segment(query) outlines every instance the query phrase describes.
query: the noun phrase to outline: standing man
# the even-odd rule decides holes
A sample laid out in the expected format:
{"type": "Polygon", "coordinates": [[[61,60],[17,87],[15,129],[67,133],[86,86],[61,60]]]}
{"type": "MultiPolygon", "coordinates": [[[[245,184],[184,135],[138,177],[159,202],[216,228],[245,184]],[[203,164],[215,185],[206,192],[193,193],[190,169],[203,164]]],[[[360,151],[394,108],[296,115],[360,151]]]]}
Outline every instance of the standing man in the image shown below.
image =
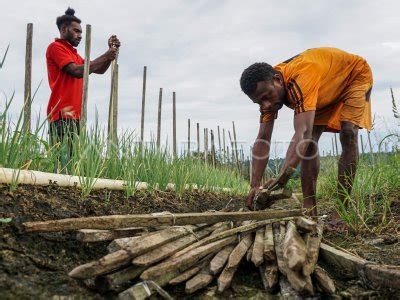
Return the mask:
{"type": "MultiPolygon", "coordinates": [[[[311,215],[317,215],[316,202],[316,187],[319,168],[319,162],[318,141],[323,132],[339,132],[342,149],[342,153],[339,161],[338,176],[339,197],[346,204],[345,199],[351,192],[353,182],[356,172],[359,154],[358,149],[358,132],[359,128],[371,129],[371,119],[370,96],[373,83],[371,70],[365,59],[359,56],[347,53],[341,50],[333,48],[314,48],[303,52],[273,67],[266,63],[255,63],[243,71],[240,81],[242,90],[255,103],[260,106],[261,115],[259,132],[253,148],[252,175],[251,189],[247,198],[246,203],[250,209],[253,205],[255,191],[260,187],[262,175],[266,167],[268,160],[270,144],[274,123],[280,109],[285,105],[294,110],[294,125],[295,133],[288,148],[285,161],[277,178],[271,179],[268,183],[269,189],[275,189],[283,186],[288,182],[291,168],[296,168],[301,162],[301,181],[304,201],[303,206],[308,209],[311,215]]],[[[335,212],[331,224],[335,225],[340,224],[339,215],[335,212]]]]}
{"type": "MultiPolygon", "coordinates": [[[[49,127],[50,138],[53,143],[62,141],[64,137],[72,139],[74,134],[79,133],[79,122],[81,115],[83,84],[84,60],[77,52],[76,48],[79,44],[82,38],[81,20],[76,17],[74,9],[68,8],[64,15],[58,17],[56,23],[60,33],[60,38],[56,38],[47,48],[46,57],[48,73],[48,78],[51,91],[51,94],[47,109],[47,114],[50,122],[49,127]]],[[[109,38],[108,43],[109,49],[102,55],[90,62],[90,73],[104,74],[109,67],[111,63],[117,56],[120,43],[117,37],[114,35],[109,38]]]]}

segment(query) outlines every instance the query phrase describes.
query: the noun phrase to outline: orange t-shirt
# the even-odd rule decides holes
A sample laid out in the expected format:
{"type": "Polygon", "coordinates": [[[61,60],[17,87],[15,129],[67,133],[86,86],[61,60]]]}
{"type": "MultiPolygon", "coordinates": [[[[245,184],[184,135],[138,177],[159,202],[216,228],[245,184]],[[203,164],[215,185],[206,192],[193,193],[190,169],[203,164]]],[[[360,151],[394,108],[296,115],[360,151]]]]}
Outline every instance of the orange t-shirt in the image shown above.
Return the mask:
{"type": "MultiPolygon", "coordinates": [[[[359,56],[334,48],[315,48],[307,50],[282,63],[275,66],[274,69],[282,74],[287,93],[287,106],[295,110],[295,114],[313,110],[318,111],[327,109],[334,106],[341,101],[341,95],[348,85],[357,74],[353,71],[361,64],[365,64],[365,59],[359,56]]],[[[260,122],[266,122],[277,117],[277,112],[268,112],[261,115],[260,122]]]]}

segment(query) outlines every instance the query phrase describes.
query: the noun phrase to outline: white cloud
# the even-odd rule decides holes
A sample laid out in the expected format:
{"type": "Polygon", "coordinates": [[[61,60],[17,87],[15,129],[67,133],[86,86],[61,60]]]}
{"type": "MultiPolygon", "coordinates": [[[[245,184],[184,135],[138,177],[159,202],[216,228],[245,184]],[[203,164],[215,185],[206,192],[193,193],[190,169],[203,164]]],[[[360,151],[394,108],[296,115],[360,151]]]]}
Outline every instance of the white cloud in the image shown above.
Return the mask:
{"type": "MultiPolygon", "coordinates": [[[[400,63],[399,44],[397,38],[400,21],[397,15],[400,5],[397,1],[313,1],[309,0],[295,1],[154,1],[146,3],[139,1],[81,1],[39,1],[31,2],[17,0],[7,3],[7,13],[0,19],[1,35],[0,54],[9,42],[11,46],[5,67],[0,71],[0,89],[10,94],[14,88],[18,96],[13,108],[14,114],[21,108],[23,94],[25,38],[26,23],[34,22],[33,77],[33,87],[45,79],[33,107],[34,111],[45,111],[49,95],[44,54],[47,46],[58,33],[55,24],[55,18],[71,5],[83,22],[92,24],[92,58],[105,51],[108,36],[115,33],[120,37],[122,44],[119,60],[120,65],[119,120],[121,128],[140,128],[141,91],[143,66],[148,65],[146,116],[146,138],[156,127],[158,92],[160,87],[164,88],[163,124],[162,133],[164,139],[172,136],[172,90],[177,92],[178,140],[186,140],[186,118],[205,126],[214,128],[218,125],[231,130],[232,119],[236,123],[239,139],[247,141],[248,148],[258,131],[258,107],[253,104],[241,93],[238,81],[243,69],[255,61],[265,61],[275,64],[306,49],[321,46],[334,46],[365,57],[372,67],[374,74],[373,111],[386,123],[377,127],[379,132],[399,125],[392,117],[389,90],[392,85],[396,94],[400,94],[400,83],[397,75],[400,63]]],[[[90,79],[89,102],[89,121],[94,119],[94,111],[97,106],[101,123],[106,124],[110,83],[110,72],[102,76],[94,75],[90,79]]],[[[292,133],[292,112],[286,109],[281,114],[275,128],[275,139],[290,140],[292,133]]],[[[330,149],[332,135],[326,133],[322,140],[322,150],[330,149]]],[[[80,45],[78,51],[83,55],[84,45],[80,45]]]]}

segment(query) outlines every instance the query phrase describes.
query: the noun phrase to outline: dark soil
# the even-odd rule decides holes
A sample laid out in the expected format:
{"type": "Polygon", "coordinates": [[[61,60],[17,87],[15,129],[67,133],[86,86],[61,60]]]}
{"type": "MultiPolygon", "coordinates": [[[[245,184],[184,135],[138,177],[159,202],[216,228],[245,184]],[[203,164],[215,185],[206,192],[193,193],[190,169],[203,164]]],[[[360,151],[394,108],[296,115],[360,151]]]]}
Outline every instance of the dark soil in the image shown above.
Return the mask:
{"type": "MultiPolygon", "coordinates": [[[[0,186],[0,218],[12,218],[11,223],[0,223],[0,299],[58,299],[66,296],[75,299],[112,299],[115,295],[101,295],[84,282],[80,282],[67,277],[68,272],[78,265],[97,259],[106,254],[107,242],[95,243],[82,243],[74,239],[73,233],[24,233],[21,226],[23,222],[77,217],[137,213],[147,213],[167,211],[174,212],[201,212],[209,210],[219,210],[225,207],[228,202],[236,210],[242,207],[243,201],[242,197],[201,192],[191,192],[179,197],[172,192],[157,192],[147,193],[141,192],[127,199],[121,191],[95,191],[87,198],[82,200],[80,190],[73,188],[20,186],[12,192],[5,186],[0,186]]],[[[326,233],[324,238],[369,260],[382,263],[400,265],[400,242],[397,238],[396,227],[390,226],[385,235],[376,235],[369,233],[355,235],[350,233],[326,233]]],[[[249,264],[241,264],[231,289],[219,297],[226,298],[237,298],[276,299],[263,291],[257,270],[249,264]]],[[[344,282],[339,278],[335,278],[340,291],[346,290],[352,294],[372,293],[360,288],[356,282],[344,282]]],[[[192,296],[207,299],[215,298],[215,288],[211,287],[192,296]]],[[[300,204],[284,200],[273,206],[283,208],[292,208],[300,204]]],[[[166,289],[179,298],[184,297],[183,286],[166,289]]],[[[396,217],[400,216],[399,200],[394,202],[392,209],[396,217]]]]}
{"type": "Polygon", "coordinates": [[[24,233],[21,226],[22,222],[78,217],[117,214],[143,213],[167,211],[174,212],[200,212],[212,209],[219,210],[225,207],[228,202],[238,209],[243,200],[226,195],[201,192],[190,192],[179,198],[172,192],[138,193],[134,196],[127,199],[122,192],[96,191],[86,199],[81,199],[80,190],[72,188],[62,188],[55,186],[42,187],[22,186],[10,193],[9,187],[0,187],[0,218],[12,218],[11,223],[0,223],[0,299],[50,299],[59,296],[67,296],[79,299],[104,299],[101,295],[90,289],[84,284],[68,277],[68,272],[78,265],[82,264],[105,255],[107,243],[88,244],[79,242],[73,238],[72,233],[60,233],[34,234],[24,233]]]}

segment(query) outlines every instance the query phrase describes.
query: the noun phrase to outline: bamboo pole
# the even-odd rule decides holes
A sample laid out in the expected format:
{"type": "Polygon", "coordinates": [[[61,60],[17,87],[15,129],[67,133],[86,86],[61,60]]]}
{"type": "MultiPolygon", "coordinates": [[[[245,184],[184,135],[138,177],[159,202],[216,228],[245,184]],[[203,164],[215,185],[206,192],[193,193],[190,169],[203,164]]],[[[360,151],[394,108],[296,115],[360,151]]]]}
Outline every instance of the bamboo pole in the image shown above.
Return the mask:
{"type": "Polygon", "coordinates": [[[197,124],[197,153],[199,156],[200,152],[200,127],[198,122],[197,124]]]}
{"type": "Polygon", "coordinates": [[[216,155],[215,150],[214,135],[213,130],[210,130],[211,142],[211,147],[212,163],[215,168],[215,157],[216,155]]]}
{"type": "Polygon", "coordinates": [[[83,130],[85,130],[87,122],[87,112],[88,90],[89,84],[90,62],[91,40],[91,25],[87,23],[86,27],[85,46],[85,59],[84,63],[83,84],[82,100],[81,115],[81,125],[83,130]]]}
{"type": "Polygon", "coordinates": [[[159,93],[158,111],[158,115],[157,132],[157,147],[158,151],[160,149],[160,145],[161,129],[161,118],[162,100],[162,94],[163,90],[164,89],[160,88],[159,93]]]}
{"type": "Polygon", "coordinates": [[[58,220],[31,222],[25,222],[23,225],[27,232],[44,232],[63,231],[83,229],[119,229],[139,226],[144,227],[159,227],[165,225],[169,226],[195,224],[212,224],[220,222],[229,221],[264,220],[299,216],[303,215],[303,209],[285,210],[274,210],[271,209],[263,211],[222,212],[190,213],[175,213],[177,214],[168,213],[156,215],[152,214],[120,215],[113,215],[96,217],[70,218],[58,220]]]}
{"type": "Polygon", "coordinates": [[[142,150],[144,139],[144,127],[145,109],[145,104],[146,86],[147,70],[147,66],[144,66],[143,73],[143,78],[142,95],[142,99],[141,118],[141,134],[140,139],[141,137],[140,144],[140,149],[142,150]]]}
{"type": "Polygon", "coordinates": [[[177,93],[173,92],[173,155],[175,159],[177,156],[177,149],[176,132],[176,94],[177,93]]]}
{"type": "Polygon", "coordinates": [[[24,112],[23,127],[25,131],[30,131],[31,125],[31,103],[32,99],[31,90],[32,68],[32,51],[33,29],[33,24],[28,22],[27,27],[26,45],[25,66],[25,72],[24,95],[24,112]]]}
{"type": "Polygon", "coordinates": [[[190,119],[188,119],[188,146],[187,155],[189,158],[190,154],[190,142],[191,144],[190,137],[190,119]]]}

